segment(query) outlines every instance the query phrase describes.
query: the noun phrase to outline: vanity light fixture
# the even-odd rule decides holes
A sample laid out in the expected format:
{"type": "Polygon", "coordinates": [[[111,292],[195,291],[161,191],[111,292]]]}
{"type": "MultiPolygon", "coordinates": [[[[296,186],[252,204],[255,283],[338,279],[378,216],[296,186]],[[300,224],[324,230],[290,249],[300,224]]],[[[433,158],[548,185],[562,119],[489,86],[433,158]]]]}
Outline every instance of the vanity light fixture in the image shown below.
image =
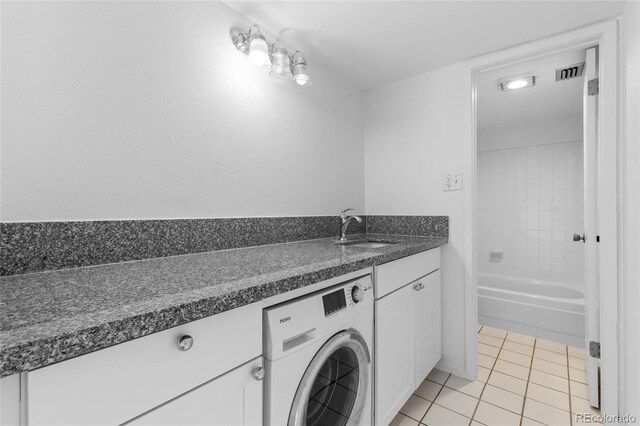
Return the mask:
{"type": "Polygon", "coordinates": [[[498,86],[505,92],[519,89],[529,87],[535,86],[537,79],[537,75],[526,75],[524,76],[503,78],[498,81],[498,86]]]}
{"type": "Polygon", "coordinates": [[[275,78],[282,79],[293,79],[300,87],[307,87],[311,86],[311,80],[306,59],[302,56],[301,52],[297,51],[291,56],[288,55],[287,50],[281,42],[277,40],[273,43],[270,50],[265,38],[261,33],[258,25],[252,25],[247,33],[239,28],[231,28],[230,35],[231,39],[237,50],[246,55],[255,63],[260,66],[266,67],[270,67],[270,75],[275,78]]]}

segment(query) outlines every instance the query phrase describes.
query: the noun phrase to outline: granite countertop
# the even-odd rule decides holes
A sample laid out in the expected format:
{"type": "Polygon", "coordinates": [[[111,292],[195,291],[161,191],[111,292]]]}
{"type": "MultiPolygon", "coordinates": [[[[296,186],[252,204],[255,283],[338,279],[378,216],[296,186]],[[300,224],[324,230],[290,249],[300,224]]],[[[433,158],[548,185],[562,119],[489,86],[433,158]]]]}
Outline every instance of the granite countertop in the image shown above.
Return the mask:
{"type": "Polygon", "coordinates": [[[0,377],[35,369],[242,306],[344,274],[387,262],[447,244],[447,238],[368,234],[351,236],[350,239],[377,238],[400,242],[382,248],[372,249],[335,245],[336,238],[331,238],[211,252],[12,276],[0,278],[0,377]]]}

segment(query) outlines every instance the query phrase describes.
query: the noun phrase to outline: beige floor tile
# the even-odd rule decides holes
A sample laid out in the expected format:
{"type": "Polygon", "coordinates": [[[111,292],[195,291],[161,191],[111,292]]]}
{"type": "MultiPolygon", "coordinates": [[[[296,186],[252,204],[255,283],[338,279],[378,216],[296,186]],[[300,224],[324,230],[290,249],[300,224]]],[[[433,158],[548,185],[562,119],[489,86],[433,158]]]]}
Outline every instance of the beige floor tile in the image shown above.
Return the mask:
{"type": "Polygon", "coordinates": [[[476,380],[487,383],[486,382],[489,377],[491,370],[491,369],[480,366],[478,368],[478,374],[476,380]]]}
{"type": "Polygon", "coordinates": [[[530,367],[531,361],[531,356],[525,355],[507,350],[502,349],[498,357],[498,358],[503,360],[527,367],[530,367]]]}
{"type": "Polygon", "coordinates": [[[550,351],[536,347],[534,354],[534,357],[540,359],[552,362],[558,364],[566,366],[567,364],[567,358],[566,354],[562,354],[557,352],[550,351]]]}
{"type": "Polygon", "coordinates": [[[527,389],[526,397],[546,404],[569,412],[569,395],[565,393],[530,382],[527,389]]]}
{"type": "Polygon", "coordinates": [[[584,370],[569,367],[569,376],[571,380],[583,383],[587,383],[586,371],[584,370]]]}
{"type": "Polygon", "coordinates": [[[547,425],[553,426],[570,425],[570,413],[559,409],[531,399],[526,397],[525,402],[525,406],[523,416],[537,421],[547,425]]]}
{"type": "Polygon", "coordinates": [[[422,423],[428,426],[464,426],[469,425],[470,419],[460,414],[450,410],[437,404],[433,404],[422,421],[422,423]]]}
{"type": "Polygon", "coordinates": [[[482,343],[478,343],[478,353],[481,354],[487,355],[493,357],[497,357],[500,350],[500,348],[482,343]]]}
{"type": "Polygon", "coordinates": [[[498,338],[480,333],[479,335],[478,333],[478,342],[493,346],[500,348],[505,340],[498,338]]]}
{"type": "Polygon", "coordinates": [[[400,413],[404,414],[418,421],[421,420],[431,404],[431,401],[429,401],[414,395],[413,394],[401,409],[400,408],[400,413]]]}
{"type": "Polygon", "coordinates": [[[434,401],[438,393],[442,387],[442,385],[428,380],[424,380],[418,388],[414,393],[414,394],[419,396],[425,399],[430,401],[434,401]]]}
{"type": "Polygon", "coordinates": [[[563,365],[558,364],[548,361],[537,358],[534,357],[532,365],[532,368],[541,371],[561,377],[568,378],[568,374],[567,367],[563,365]]]}
{"type": "Polygon", "coordinates": [[[503,349],[522,354],[529,356],[533,355],[533,346],[526,345],[515,342],[510,341],[506,340],[503,346],[503,349]]]}
{"type": "Polygon", "coordinates": [[[571,396],[571,412],[576,413],[589,413],[597,415],[600,415],[600,411],[598,409],[591,407],[591,406],[588,400],[573,396],[571,396]]]}
{"type": "Polygon", "coordinates": [[[574,381],[570,381],[570,393],[572,396],[576,396],[585,399],[589,399],[588,387],[587,384],[582,383],[574,381]]]}
{"type": "Polygon", "coordinates": [[[495,358],[482,354],[478,354],[478,365],[485,368],[492,369],[495,362],[495,358]]]}
{"type": "Polygon", "coordinates": [[[528,418],[523,416],[521,424],[523,426],[536,426],[540,425],[544,426],[544,424],[528,418]]]}
{"type": "Polygon", "coordinates": [[[582,370],[586,370],[586,366],[585,359],[569,356],[568,361],[569,359],[569,367],[582,370]]]}
{"type": "Polygon", "coordinates": [[[444,384],[449,376],[449,373],[447,373],[438,369],[435,368],[428,374],[427,379],[440,384],[444,384]]]}
{"type": "Polygon", "coordinates": [[[562,354],[567,354],[567,346],[559,343],[547,340],[541,339],[537,339],[535,347],[562,354]]]}
{"type": "Polygon", "coordinates": [[[439,405],[470,418],[471,418],[475,409],[477,403],[477,399],[468,395],[462,393],[446,387],[442,389],[435,402],[439,405]]]}
{"type": "Polygon", "coordinates": [[[470,426],[483,426],[483,424],[478,422],[474,420],[472,420],[470,426]]]}
{"type": "Polygon", "coordinates": [[[389,426],[417,426],[419,423],[415,420],[408,417],[400,413],[398,413],[391,422],[389,426]]]}
{"type": "Polygon", "coordinates": [[[483,326],[482,331],[481,329],[480,334],[484,334],[502,339],[503,339],[507,336],[507,332],[503,330],[498,329],[486,326],[483,326]]]}
{"type": "Polygon", "coordinates": [[[453,389],[471,396],[475,398],[479,398],[483,390],[485,383],[477,380],[475,381],[470,381],[459,377],[454,375],[451,375],[445,384],[446,387],[453,389]]]}
{"type": "Polygon", "coordinates": [[[489,379],[487,383],[501,388],[520,395],[525,395],[526,386],[527,382],[523,380],[498,372],[494,370],[491,374],[489,379]]]}
{"type": "Polygon", "coordinates": [[[571,356],[579,358],[585,359],[585,355],[586,353],[584,348],[575,347],[571,346],[568,346],[568,354],[571,356]]]}
{"type": "Polygon", "coordinates": [[[530,368],[526,367],[506,361],[498,359],[493,369],[505,374],[524,380],[528,380],[530,368]]]}
{"type": "Polygon", "coordinates": [[[502,408],[513,412],[517,414],[520,414],[522,410],[524,397],[522,396],[491,385],[487,385],[482,394],[481,400],[485,401],[502,408]]]}
{"type": "Polygon", "coordinates": [[[522,344],[527,344],[525,345],[533,346],[535,341],[535,338],[517,333],[509,332],[507,335],[506,340],[511,341],[522,344]]]}
{"type": "Polygon", "coordinates": [[[561,377],[550,374],[537,370],[532,370],[529,380],[534,383],[550,388],[569,394],[568,381],[566,378],[561,377]]]}
{"type": "Polygon", "coordinates": [[[474,417],[475,420],[489,426],[497,425],[502,426],[518,426],[520,422],[520,416],[514,413],[488,403],[481,400],[474,417]]]}

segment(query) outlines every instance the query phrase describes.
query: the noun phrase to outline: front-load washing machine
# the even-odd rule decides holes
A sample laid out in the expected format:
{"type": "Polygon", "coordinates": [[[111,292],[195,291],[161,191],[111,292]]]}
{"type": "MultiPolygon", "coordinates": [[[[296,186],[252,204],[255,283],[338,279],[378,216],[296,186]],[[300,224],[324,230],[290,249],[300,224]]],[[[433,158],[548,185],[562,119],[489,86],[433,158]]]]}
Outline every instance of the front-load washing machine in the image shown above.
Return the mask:
{"type": "Polygon", "coordinates": [[[265,353],[264,424],[271,426],[351,426],[370,425],[372,417],[373,292],[370,274],[360,278],[347,282],[268,308],[264,310],[265,353]]]}

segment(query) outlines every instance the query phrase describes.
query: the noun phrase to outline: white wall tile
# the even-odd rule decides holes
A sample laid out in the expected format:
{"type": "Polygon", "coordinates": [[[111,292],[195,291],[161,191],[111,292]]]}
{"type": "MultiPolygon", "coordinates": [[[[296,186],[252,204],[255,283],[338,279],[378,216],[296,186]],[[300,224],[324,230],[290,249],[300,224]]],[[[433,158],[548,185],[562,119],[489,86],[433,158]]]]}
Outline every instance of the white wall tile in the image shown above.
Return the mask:
{"type": "Polygon", "coordinates": [[[571,241],[572,233],[583,233],[583,157],[582,142],[566,143],[482,152],[478,154],[478,223],[479,271],[526,278],[581,284],[584,276],[584,249],[582,245],[571,241]],[[504,253],[502,257],[490,257],[491,247],[503,247],[504,253]]]}

